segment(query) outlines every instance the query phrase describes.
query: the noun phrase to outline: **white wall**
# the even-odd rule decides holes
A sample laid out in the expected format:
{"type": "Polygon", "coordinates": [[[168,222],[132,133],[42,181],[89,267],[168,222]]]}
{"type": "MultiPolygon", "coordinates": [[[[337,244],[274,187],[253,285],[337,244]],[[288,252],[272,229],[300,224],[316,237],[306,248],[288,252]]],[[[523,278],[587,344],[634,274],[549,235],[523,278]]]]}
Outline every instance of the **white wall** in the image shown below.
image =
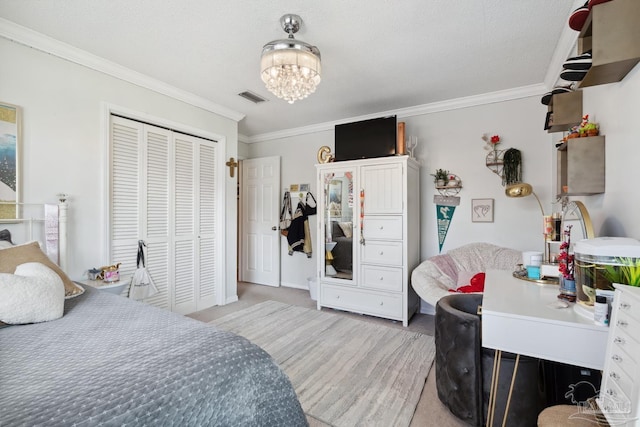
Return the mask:
{"type": "Polygon", "coordinates": [[[555,165],[554,149],[550,137],[543,129],[546,108],[537,96],[528,98],[418,116],[405,119],[407,135],[417,135],[419,139],[418,157],[421,161],[421,255],[423,259],[438,253],[436,210],[433,197],[436,193],[431,175],[438,168],[447,169],[461,178],[463,187],[459,194],[461,204],[456,208],[442,252],[458,247],[469,242],[482,241],[521,250],[543,250],[542,221],[540,209],[534,197],[511,199],[505,196],[500,177],[486,167],[485,159],[488,152],[484,148],[486,144],[481,138],[484,133],[500,136],[502,141],[497,149],[515,148],[521,150],[522,158],[523,180],[531,184],[543,203],[545,213],[549,214],[560,206],[553,206],[551,165],[555,165]],[[494,198],[494,223],[472,223],[471,218],[471,200],[478,198],[494,198]]]}
{"type": "MultiPolygon", "coordinates": [[[[3,58],[10,58],[0,69],[0,94],[2,101],[21,106],[23,111],[22,134],[22,200],[30,203],[55,202],[57,193],[64,192],[70,195],[69,231],[70,251],[68,274],[78,280],[86,269],[114,261],[106,259],[105,211],[104,201],[106,197],[105,183],[106,147],[104,112],[105,103],[115,105],[150,116],[226,137],[226,157],[237,157],[237,122],[174,99],[7,40],[0,37],[0,50],[3,58]]],[[[225,173],[226,202],[226,230],[235,230],[237,226],[236,209],[236,178],[232,179],[225,173]]],[[[226,262],[226,300],[236,298],[236,256],[228,256],[226,262]]],[[[236,233],[227,232],[226,253],[235,254],[236,233]]]]}
{"type": "MultiPolygon", "coordinates": [[[[249,158],[255,158],[271,156],[281,156],[281,198],[283,194],[283,189],[291,184],[300,184],[309,183],[311,191],[317,198],[316,170],[314,166],[317,162],[317,151],[321,146],[326,145],[333,147],[333,131],[321,132],[254,144],[249,144],[249,158]]],[[[317,216],[309,216],[309,223],[312,234],[313,253],[310,259],[300,252],[296,252],[288,256],[288,248],[285,236],[281,238],[281,284],[285,286],[307,288],[307,277],[315,276],[318,255],[316,251],[317,237],[317,216]]],[[[299,199],[292,193],[292,206],[294,211],[299,199]]]]}
{"type": "MultiPolygon", "coordinates": [[[[464,187],[458,195],[462,199],[455,212],[442,252],[470,242],[485,241],[521,250],[542,250],[542,225],[539,208],[534,198],[506,199],[499,177],[486,168],[483,133],[501,135],[500,149],[513,147],[522,151],[524,181],[531,183],[542,202],[547,215],[562,208],[555,202],[555,186],[556,144],[562,137],[562,133],[547,134],[543,129],[546,107],[540,103],[540,96],[398,119],[406,123],[406,135],[419,136],[417,156],[421,163],[421,258],[425,259],[438,253],[435,206],[432,198],[436,194],[430,174],[438,168],[447,169],[461,177],[464,187]],[[472,223],[470,205],[473,198],[493,198],[495,202],[495,219],[493,223],[472,223]]],[[[583,89],[584,113],[600,124],[601,132],[606,138],[606,190],[605,194],[571,198],[583,201],[589,212],[594,225],[596,236],[624,236],[640,239],[640,188],[640,139],[635,125],[640,109],[640,66],[636,66],[622,82],[583,89]]],[[[311,180],[318,147],[325,145],[334,147],[333,130],[266,142],[250,144],[249,155],[253,157],[282,155],[283,184],[311,180]]],[[[299,285],[307,275],[312,275],[315,264],[282,256],[283,284],[294,282],[299,285]]],[[[313,239],[318,237],[314,226],[313,239]]]]}
{"type": "MultiPolygon", "coordinates": [[[[406,123],[406,135],[416,135],[419,139],[417,156],[421,163],[421,258],[425,259],[438,253],[436,210],[433,197],[436,192],[430,174],[437,168],[447,169],[461,177],[464,187],[459,194],[460,206],[456,208],[443,251],[474,241],[485,241],[522,250],[543,250],[542,221],[539,206],[533,197],[521,199],[509,199],[504,196],[504,188],[499,177],[485,167],[484,142],[481,138],[484,133],[498,134],[503,138],[502,149],[513,147],[522,150],[524,180],[532,184],[544,204],[546,213],[551,213],[552,189],[552,167],[555,163],[553,140],[543,129],[546,107],[541,104],[539,98],[528,98],[518,100],[398,119],[406,123]],[[491,223],[472,223],[470,207],[472,198],[495,198],[495,221],[491,223]]],[[[310,182],[316,195],[315,168],[317,150],[324,144],[334,148],[334,132],[330,130],[272,141],[250,144],[250,158],[277,155],[282,157],[282,186],[292,183],[310,182]]],[[[306,277],[314,274],[315,261],[303,259],[301,254],[290,258],[282,248],[282,285],[304,285],[306,277]]],[[[313,242],[317,240],[315,217],[312,226],[313,242]]]]}
{"type": "Polygon", "coordinates": [[[590,120],[600,123],[601,134],[605,136],[606,166],[606,190],[604,194],[584,198],[584,205],[588,208],[597,236],[619,236],[640,239],[640,222],[639,217],[640,205],[640,133],[636,127],[640,112],[640,66],[636,66],[622,82],[600,86],[585,88],[583,92],[583,112],[590,115],[590,120]]]}

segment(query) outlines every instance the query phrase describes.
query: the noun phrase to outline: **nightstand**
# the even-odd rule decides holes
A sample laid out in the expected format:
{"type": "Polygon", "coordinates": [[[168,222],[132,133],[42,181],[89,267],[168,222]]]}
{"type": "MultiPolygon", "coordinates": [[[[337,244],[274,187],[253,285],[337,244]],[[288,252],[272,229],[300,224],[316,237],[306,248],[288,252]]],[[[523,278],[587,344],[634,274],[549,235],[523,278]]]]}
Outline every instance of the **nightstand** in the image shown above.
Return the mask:
{"type": "Polygon", "coordinates": [[[122,279],[122,280],[114,282],[104,282],[100,280],[82,280],[77,283],[81,283],[79,284],[90,286],[97,289],[107,292],[123,296],[127,296],[130,283],[130,280],[126,279],[122,279]]]}

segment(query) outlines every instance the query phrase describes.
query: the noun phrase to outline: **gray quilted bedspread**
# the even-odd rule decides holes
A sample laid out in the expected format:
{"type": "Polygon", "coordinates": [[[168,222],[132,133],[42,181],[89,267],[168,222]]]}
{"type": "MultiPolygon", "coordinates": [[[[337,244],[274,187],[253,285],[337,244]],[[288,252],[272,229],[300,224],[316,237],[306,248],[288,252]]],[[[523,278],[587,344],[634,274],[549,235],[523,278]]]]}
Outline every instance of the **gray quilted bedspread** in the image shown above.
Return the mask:
{"type": "Polygon", "coordinates": [[[307,425],[307,421],[288,378],[265,351],[242,337],[216,329],[209,325],[157,308],[89,288],[83,295],[66,301],[64,317],[55,321],[0,329],[0,426],[156,426],[163,425],[186,426],[288,426],[307,425]]]}

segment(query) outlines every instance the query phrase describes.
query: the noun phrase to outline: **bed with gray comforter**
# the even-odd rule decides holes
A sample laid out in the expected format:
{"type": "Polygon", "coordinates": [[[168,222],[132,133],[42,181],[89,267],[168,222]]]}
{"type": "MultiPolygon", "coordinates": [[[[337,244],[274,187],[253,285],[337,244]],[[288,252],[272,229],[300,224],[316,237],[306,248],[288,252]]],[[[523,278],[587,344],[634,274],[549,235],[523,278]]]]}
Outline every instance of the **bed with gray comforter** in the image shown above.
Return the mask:
{"type": "Polygon", "coordinates": [[[121,425],[142,426],[172,425],[179,426],[288,426],[307,425],[307,421],[288,378],[265,351],[242,337],[216,329],[209,325],[160,309],[90,288],[84,294],[65,302],[65,314],[61,319],[43,323],[0,328],[0,426],[72,426],[121,425]]]}

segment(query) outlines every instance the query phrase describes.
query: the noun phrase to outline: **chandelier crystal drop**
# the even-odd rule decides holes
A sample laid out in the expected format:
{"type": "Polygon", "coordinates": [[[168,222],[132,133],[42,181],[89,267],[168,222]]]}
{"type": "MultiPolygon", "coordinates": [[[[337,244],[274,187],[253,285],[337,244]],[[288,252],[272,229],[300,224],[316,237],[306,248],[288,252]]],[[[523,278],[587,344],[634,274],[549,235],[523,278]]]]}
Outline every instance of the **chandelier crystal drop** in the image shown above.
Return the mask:
{"type": "Polygon", "coordinates": [[[305,99],[309,94],[314,93],[321,80],[321,57],[318,48],[302,41],[294,39],[293,34],[299,30],[302,20],[298,15],[287,14],[280,19],[284,31],[289,34],[288,39],[275,40],[266,44],[263,48],[261,62],[261,77],[268,90],[278,97],[292,104],[297,100],[305,99]]]}

